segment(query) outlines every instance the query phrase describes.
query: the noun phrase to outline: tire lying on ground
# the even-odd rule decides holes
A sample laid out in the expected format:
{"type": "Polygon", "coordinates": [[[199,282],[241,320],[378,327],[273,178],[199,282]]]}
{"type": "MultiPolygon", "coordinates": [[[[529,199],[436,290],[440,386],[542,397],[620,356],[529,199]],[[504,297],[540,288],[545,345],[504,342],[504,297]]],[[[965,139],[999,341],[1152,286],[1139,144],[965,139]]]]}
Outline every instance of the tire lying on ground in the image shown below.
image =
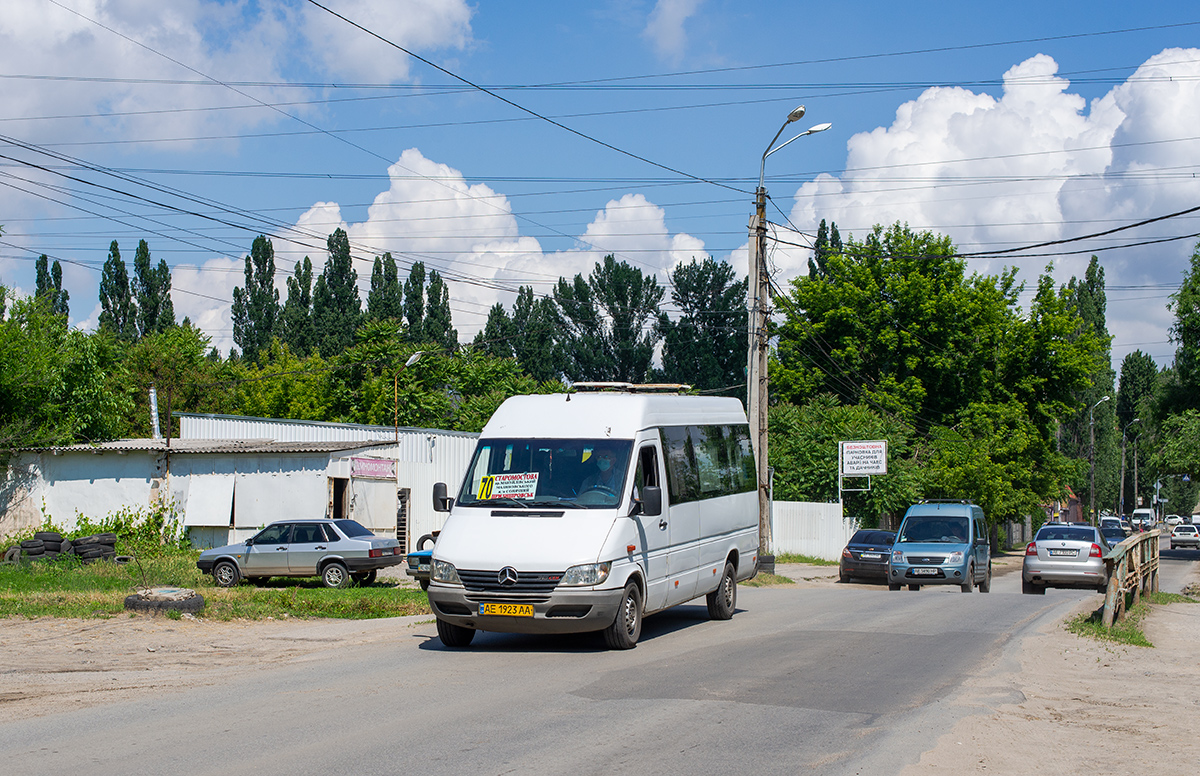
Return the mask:
{"type": "Polygon", "coordinates": [[[203,596],[190,589],[184,588],[171,588],[164,587],[144,589],[124,599],[124,609],[152,613],[171,611],[177,611],[185,613],[198,613],[204,608],[205,602],[203,596]]]}
{"type": "Polygon", "coordinates": [[[22,555],[22,548],[19,546],[12,546],[5,551],[4,556],[4,562],[16,562],[20,560],[22,555]]]}
{"type": "Polygon", "coordinates": [[[34,551],[44,551],[45,548],[44,543],[41,539],[32,539],[28,540],[25,540],[20,543],[21,548],[27,552],[34,551]]]}
{"type": "Polygon", "coordinates": [[[57,532],[47,531],[40,531],[35,533],[33,538],[37,540],[41,540],[44,542],[63,542],[63,536],[57,532]]]}
{"type": "Polygon", "coordinates": [[[76,546],[102,545],[114,546],[118,538],[115,533],[106,532],[103,533],[80,537],[71,541],[76,546]]]}

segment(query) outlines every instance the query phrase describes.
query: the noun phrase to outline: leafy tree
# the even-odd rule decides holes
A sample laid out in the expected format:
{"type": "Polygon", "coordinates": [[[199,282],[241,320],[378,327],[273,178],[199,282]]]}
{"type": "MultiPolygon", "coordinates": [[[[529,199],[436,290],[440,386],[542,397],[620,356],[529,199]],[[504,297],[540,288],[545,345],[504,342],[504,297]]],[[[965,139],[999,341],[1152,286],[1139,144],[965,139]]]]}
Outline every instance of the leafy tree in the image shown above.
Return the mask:
{"type": "Polygon", "coordinates": [[[100,303],[102,308],[99,318],[99,329],[108,333],[119,341],[132,342],[137,338],[137,311],[131,295],[130,281],[125,263],[121,258],[117,241],[111,243],[108,257],[103,267],[99,290],[100,303]]]}
{"type": "Polygon", "coordinates": [[[245,286],[233,289],[232,317],[235,341],[247,358],[257,361],[260,352],[266,348],[278,332],[280,315],[279,294],[274,284],[275,265],[272,242],[261,234],[253,240],[251,253],[244,260],[245,286]]]}
{"type": "Polygon", "coordinates": [[[150,251],[145,240],[140,240],[135,254],[132,290],[137,309],[137,325],[139,337],[144,337],[156,332],[161,332],[175,325],[175,318],[171,296],[171,273],[165,261],[160,259],[157,267],[151,267],[150,251]]]}
{"type": "Polygon", "coordinates": [[[317,280],[313,295],[313,324],[317,339],[317,350],[326,358],[352,347],[361,314],[361,304],[357,287],[357,273],[353,268],[348,237],[345,231],[339,228],[327,239],[328,257],[323,272],[317,280]]]}
{"type": "MultiPolygon", "coordinates": [[[[62,271],[59,260],[55,260],[52,266],[48,266],[48,257],[43,253],[36,261],[36,297],[47,299],[51,313],[62,315],[69,318],[69,293],[62,288],[62,271]]],[[[4,309],[0,306],[0,317],[4,309]]]]}
{"type": "Polygon", "coordinates": [[[1105,395],[1113,399],[1116,378],[1111,365],[1110,337],[1106,325],[1106,295],[1103,269],[1093,255],[1082,281],[1072,278],[1066,288],[1068,301],[1078,315],[1081,336],[1090,336],[1098,343],[1089,383],[1078,391],[1074,398],[1075,411],[1064,419],[1059,430],[1059,446],[1063,453],[1080,462],[1079,474],[1071,479],[1070,484],[1086,506],[1091,503],[1090,482],[1091,441],[1094,419],[1096,502],[1098,508],[1115,503],[1118,495],[1120,462],[1119,435],[1116,420],[1116,402],[1111,400],[1100,403],[1105,395]]]}
{"type": "MultiPolygon", "coordinates": [[[[1122,362],[1119,385],[1115,402],[1117,434],[1125,430],[1125,503],[1116,505],[1120,514],[1130,514],[1136,503],[1134,476],[1135,466],[1134,457],[1138,458],[1136,466],[1140,474],[1148,471],[1150,445],[1144,444],[1138,445],[1133,442],[1144,434],[1147,442],[1155,435],[1156,422],[1155,397],[1159,382],[1159,370],[1153,358],[1139,349],[1126,355],[1122,362]],[[1135,425],[1130,425],[1136,417],[1140,422],[1135,425]]],[[[1149,477],[1139,476],[1145,496],[1149,477]]]]}
{"type": "Polygon", "coordinates": [[[293,276],[287,278],[287,297],[280,316],[280,331],[282,339],[293,353],[305,356],[311,353],[316,347],[316,339],[312,317],[312,263],[306,255],[303,260],[296,263],[293,276]]]}
{"type": "Polygon", "coordinates": [[[507,311],[501,303],[496,303],[490,309],[484,328],[479,331],[472,343],[472,348],[496,357],[511,358],[515,356],[512,340],[515,332],[512,320],[507,311]]]}
{"type": "Polygon", "coordinates": [[[572,283],[560,278],[553,294],[565,322],[564,346],[569,358],[567,373],[573,380],[606,380],[637,383],[644,382],[659,335],[651,325],[664,295],[664,290],[653,276],[648,276],[625,262],[619,262],[610,254],[597,264],[586,281],[578,274],[572,283]]]}
{"type": "Polygon", "coordinates": [[[424,324],[424,341],[436,344],[446,351],[453,351],[458,347],[457,332],[452,326],[452,321],[448,289],[444,281],[436,270],[431,270],[429,274],[429,283],[426,294],[426,308],[424,324]]]}
{"type": "Polygon", "coordinates": [[[126,416],[123,434],[130,436],[149,436],[151,432],[148,389],[153,386],[157,389],[160,419],[164,425],[172,422],[167,409],[173,412],[227,412],[219,393],[214,390],[221,364],[205,358],[212,340],[186,320],[182,324],[149,334],[129,349],[126,359],[131,385],[136,387],[131,402],[132,414],[126,416]]]}
{"type": "Polygon", "coordinates": [[[826,263],[829,254],[840,254],[843,249],[841,238],[835,222],[828,229],[823,218],[819,225],[816,239],[814,243],[813,256],[808,260],[809,277],[822,277],[827,275],[826,263]]]}
{"type": "Polygon", "coordinates": [[[653,379],[670,383],[685,383],[701,389],[715,389],[736,386],[729,394],[745,399],[744,375],[748,344],[748,312],[746,308],[747,279],[736,280],[733,266],[708,258],[679,265],[670,272],[672,301],[680,308],[679,318],[673,322],[665,313],[658,313],[656,329],[663,342],[661,370],[656,370],[653,379]]]}
{"type": "Polygon", "coordinates": [[[1180,413],[1188,409],[1200,409],[1200,242],[1190,258],[1190,265],[1177,292],[1171,295],[1169,307],[1176,317],[1170,331],[1171,340],[1177,345],[1174,362],[1175,380],[1164,397],[1163,408],[1169,414],[1180,413]]]}
{"type": "Polygon", "coordinates": [[[418,261],[414,263],[410,269],[409,275],[404,284],[404,316],[407,323],[410,341],[419,342],[423,340],[425,332],[425,267],[423,262],[418,261]]]}
{"type": "Polygon", "coordinates": [[[838,442],[849,440],[888,440],[888,475],[872,478],[870,492],[845,494],[846,513],[859,517],[864,526],[897,527],[904,510],[923,494],[922,469],[916,456],[915,438],[910,426],[863,405],[843,405],[830,393],[815,397],[803,406],[780,403],[770,408],[771,441],[769,447],[770,464],[775,468],[774,497],[780,500],[829,502],[838,500],[838,442]]]}
{"type": "Polygon", "coordinates": [[[396,263],[389,251],[382,256],[375,259],[372,271],[370,289],[367,301],[367,317],[371,320],[379,320],[391,318],[399,320],[404,316],[403,290],[398,280],[398,272],[396,263]]]}
{"type": "Polygon", "coordinates": [[[563,323],[554,299],[547,297],[535,297],[532,287],[521,286],[513,307],[511,332],[518,334],[511,341],[514,354],[523,371],[539,382],[561,380],[567,368],[567,357],[560,339],[563,323]]]}

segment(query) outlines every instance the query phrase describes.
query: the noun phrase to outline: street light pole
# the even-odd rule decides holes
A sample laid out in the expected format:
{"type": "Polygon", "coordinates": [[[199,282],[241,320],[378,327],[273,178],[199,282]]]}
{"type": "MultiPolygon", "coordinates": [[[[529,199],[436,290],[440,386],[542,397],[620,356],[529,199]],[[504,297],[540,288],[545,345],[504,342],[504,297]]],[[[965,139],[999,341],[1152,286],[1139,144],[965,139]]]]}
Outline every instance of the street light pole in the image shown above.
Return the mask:
{"type": "Polygon", "coordinates": [[[805,106],[799,106],[789,113],[786,120],[767,147],[761,158],[759,179],[755,197],[755,212],[750,224],[748,295],[749,322],[748,326],[749,342],[747,377],[748,416],[755,429],[752,439],[756,457],[759,512],[759,565],[767,573],[774,573],[774,557],[771,551],[770,495],[771,491],[768,461],[768,435],[769,277],[766,267],[766,190],[764,184],[766,158],[800,137],[829,129],[831,124],[820,124],[800,133],[778,146],[773,146],[786,127],[804,116],[805,106]]]}
{"type": "Polygon", "coordinates": [[[1117,512],[1118,516],[1125,514],[1124,511],[1124,481],[1126,469],[1126,433],[1129,427],[1136,423],[1140,422],[1140,418],[1135,418],[1124,426],[1122,434],[1122,452],[1120,482],[1119,496],[1117,512]]]}
{"type": "Polygon", "coordinates": [[[1090,519],[1092,524],[1096,525],[1095,502],[1095,445],[1094,422],[1094,409],[1111,398],[1106,394],[1090,408],[1089,413],[1090,449],[1089,457],[1090,461],[1089,512],[1090,519]]]}

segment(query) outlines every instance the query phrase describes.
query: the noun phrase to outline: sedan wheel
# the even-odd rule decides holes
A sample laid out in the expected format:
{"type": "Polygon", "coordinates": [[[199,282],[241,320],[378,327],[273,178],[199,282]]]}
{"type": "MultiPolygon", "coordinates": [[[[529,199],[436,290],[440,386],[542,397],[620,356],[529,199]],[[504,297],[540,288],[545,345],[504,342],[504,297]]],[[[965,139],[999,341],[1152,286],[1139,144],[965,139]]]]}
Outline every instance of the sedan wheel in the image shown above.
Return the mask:
{"type": "Polygon", "coordinates": [[[232,587],[237,585],[241,576],[237,566],[232,561],[222,561],[217,563],[213,570],[213,575],[215,584],[220,587],[232,587]]]}
{"type": "Polygon", "coordinates": [[[342,588],[347,586],[350,580],[349,574],[346,568],[343,564],[336,562],[327,564],[322,571],[322,583],[329,588],[342,588]]]}

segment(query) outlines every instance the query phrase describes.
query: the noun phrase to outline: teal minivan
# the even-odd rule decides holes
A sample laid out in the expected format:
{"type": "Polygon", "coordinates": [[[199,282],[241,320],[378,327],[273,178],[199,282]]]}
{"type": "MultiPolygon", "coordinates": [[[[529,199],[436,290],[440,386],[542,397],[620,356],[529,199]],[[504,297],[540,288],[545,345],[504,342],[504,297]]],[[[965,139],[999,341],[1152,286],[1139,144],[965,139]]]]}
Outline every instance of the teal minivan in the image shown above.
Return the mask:
{"type": "Polygon", "coordinates": [[[892,548],[888,572],[889,589],[896,592],[905,584],[911,590],[918,590],[925,585],[958,585],[963,592],[970,592],[977,586],[980,592],[989,592],[992,576],[990,549],[983,510],[978,506],[965,501],[926,500],[912,506],[907,511],[892,548]]]}

